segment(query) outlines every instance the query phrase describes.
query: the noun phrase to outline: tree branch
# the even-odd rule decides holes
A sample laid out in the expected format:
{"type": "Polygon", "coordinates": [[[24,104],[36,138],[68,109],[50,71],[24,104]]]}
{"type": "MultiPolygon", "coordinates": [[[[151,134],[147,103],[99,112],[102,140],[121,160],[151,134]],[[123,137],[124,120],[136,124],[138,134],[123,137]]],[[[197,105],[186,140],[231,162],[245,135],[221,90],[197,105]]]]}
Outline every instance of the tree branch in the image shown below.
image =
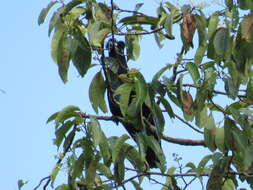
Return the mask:
{"type": "MultiPolygon", "coordinates": [[[[33,190],[37,190],[41,185],[43,182],[43,181],[48,180],[46,181],[50,180],[51,176],[50,174],[49,176],[47,176],[43,178],[39,181],[38,185],[33,188],[33,190]]],[[[48,183],[47,181],[46,184],[48,183]]]]}
{"type": "MultiPolygon", "coordinates": [[[[202,146],[206,147],[206,146],[203,140],[198,140],[186,139],[176,138],[170,137],[164,134],[162,135],[162,139],[168,142],[181,145],[190,146],[202,146]]],[[[116,118],[112,116],[97,116],[88,114],[81,112],[80,113],[83,118],[87,118],[94,117],[99,120],[112,121],[116,121],[114,120],[120,121],[123,119],[116,117],[116,118]]]]}
{"type": "Polygon", "coordinates": [[[114,33],[114,35],[120,35],[118,36],[125,35],[123,36],[128,35],[147,35],[155,33],[160,31],[164,29],[164,27],[160,27],[162,28],[158,28],[151,31],[141,32],[126,32],[114,33]]]}
{"type": "Polygon", "coordinates": [[[118,8],[120,7],[114,7],[114,11],[115,10],[122,12],[129,13],[138,14],[144,16],[148,16],[144,14],[144,13],[136,11],[129,10],[118,8]]]}

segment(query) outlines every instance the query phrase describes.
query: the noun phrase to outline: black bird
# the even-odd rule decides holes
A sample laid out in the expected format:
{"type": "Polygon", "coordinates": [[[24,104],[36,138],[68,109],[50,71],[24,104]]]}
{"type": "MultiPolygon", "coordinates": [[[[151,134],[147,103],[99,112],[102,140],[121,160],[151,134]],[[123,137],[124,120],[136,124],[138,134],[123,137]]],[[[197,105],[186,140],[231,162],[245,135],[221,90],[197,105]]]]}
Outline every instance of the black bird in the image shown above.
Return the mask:
{"type": "MultiPolygon", "coordinates": [[[[108,83],[108,87],[107,92],[108,99],[110,110],[113,115],[117,117],[122,117],[122,115],[119,104],[119,99],[120,99],[119,95],[115,96],[113,93],[123,82],[119,77],[120,74],[127,74],[128,70],[127,62],[124,53],[125,43],[122,41],[113,41],[112,39],[108,41],[106,48],[109,50],[109,57],[114,59],[117,68],[115,73],[110,75],[108,83]]],[[[144,132],[147,136],[153,136],[158,142],[161,146],[161,142],[156,132],[148,127],[149,124],[155,126],[154,118],[152,112],[148,106],[144,102],[141,107],[143,116],[147,122],[139,122],[146,126],[136,127],[133,123],[127,122],[121,122],[127,131],[134,140],[136,140],[136,134],[144,132]]],[[[149,145],[145,145],[147,146],[146,153],[146,159],[148,163],[150,168],[158,168],[157,163],[161,163],[160,162],[156,154],[149,145]]],[[[130,94],[129,103],[130,104],[132,100],[136,93],[133,90],[130,94]]],[[[107,74],[109,75],[108,71],[107,69],[107,74]]],[[[136,118],[140,116],[138,115],[136,118]]]]}

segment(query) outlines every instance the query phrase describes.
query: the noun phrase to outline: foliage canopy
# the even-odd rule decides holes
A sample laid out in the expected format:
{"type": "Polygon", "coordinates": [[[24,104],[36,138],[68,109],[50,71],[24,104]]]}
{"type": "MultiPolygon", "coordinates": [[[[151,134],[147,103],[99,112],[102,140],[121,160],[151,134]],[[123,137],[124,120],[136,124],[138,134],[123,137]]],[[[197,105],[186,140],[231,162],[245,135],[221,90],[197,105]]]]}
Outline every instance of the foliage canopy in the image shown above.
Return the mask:
{"type": "Polygon", "coordinates": [[[107,86],[107,79],[102,71],[103,66],[114,68],[116,62],[106,55],[107,48],[105,44],[110,38],[115,39],[119,36],[124,36],[127,60],[137,61],[140,55],[142,35],[153,35],[159,48],[163,48],[163,41],[175,39],[173,27],[179,26],[182,43],[182,48],[173,64],[165,64],[153,77],[152,82],[147,82],[141,72],[131,68],[126,75],[119,76],[125,82],[115,92],[121,97],[119,102],[122,118],[85,114],[76,106],[69,106],[51,116],[47,122],[55,122],[55,144],[61,152],[59,159],[47,181],[53,183],[62,167],[67,167],[68,183],[57,186],[56,190],[89,189],[114,189],[120,187],[124,188],[125,183],[131,183],[135,189],[142,189],[142,181],[146,178],[154,182],[153,175],[162,175],[165,181],[154,181],[162,186],[162,190],[169,189],[186,189],[197,178],[202,185],[203,177],[208,176],[206,190],[231,190],[237,188],[239,181],[246,182],[253,188],[252,170],[253,166],[253,117],[252,113],[253,93],[253,77],[252,73],[253,55],[253,4],[251,0],[225,0],[222,8],[207,14],[203,11],[203,7],[193,6],[189,4],[181,5],[172,4],[169,0],[159,4],[156,9],[157,15],[153,17],[141,11],[144,3],[137,3],[132,10],[125,10],[112,0],[107,2],[95,0],[72,0],[66,3],[62,1],[52,1],[41,12],[38,19],[38,25],[42,24],[51,9],[55,9],[49,22],[48,35],[52,35],[51,51],[53,60],[57,63],[59,75],[65,84],[68,80],[68,66],[72,63],[82,78],[93,66],[100,67],[101,71],[96,73],[90,85],[89,94],[91,104],[97,115],[100,111],[107,113],[108,109],[105,97],[107,86]],[[182,168],[167,167],[164,153],[152,138],[138,137],[137,146],[127,143],[128,135],[107,137],[101,128],[101,120],[121,122],[131,119],[143,103],[150,106],[155,117],[158,134],[165,143],[176,143],[185,146],[205,146],[213,153],[205,156],[197,166],[189,162],[182,168]],[[188,127],[203,135],[203,140],[179,139],[173,138],[164,134],[165,123],[167,115],[171,118],[181,120],[188,127]],[[159,155],[160,164],[158,172],[150,169],[145,159],[145,149],[147,144],[152,145],[152,149],[159,155]],[[136,93],[135,104],[128,104],[132,90],[136,93]],[[216,101],[219,96],[225,97],[222,103],[216,101]],[[182,112],[177,114],[173,111],[177,106],[182,112]],[[190,177],[194,180],[187,182],[183,179],[190,177]],[[135,174],[130,178],[128,172],[135,174]],[[93,65],[92,60],[98,64],[93,65]],[[194,39],[197,35],[198,42],[194,39]]]}

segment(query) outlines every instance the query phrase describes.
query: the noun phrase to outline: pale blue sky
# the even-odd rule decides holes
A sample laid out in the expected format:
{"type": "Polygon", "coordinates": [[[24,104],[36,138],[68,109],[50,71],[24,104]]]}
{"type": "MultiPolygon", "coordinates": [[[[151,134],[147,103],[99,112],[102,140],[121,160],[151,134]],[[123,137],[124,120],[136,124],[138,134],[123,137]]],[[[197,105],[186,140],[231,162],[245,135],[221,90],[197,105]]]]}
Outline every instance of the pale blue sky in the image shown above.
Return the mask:
{"type": "MultiPolygon", "coordinates": [[[[0,87],[5,93],[0,92],[1,134],[0,142],[1,146],[0,169],[0,185],[1,189],[9,190],[16,190],[18,178],[29,181],[23,189],[28,190],[34,188],[40,179],[50,174],[50,172],[56,161],[53,156],[56,154],[56,147],[51,143],[54,136],[54,132],[53,125],[46,125],[47,118],[53,113],[69,105],[75,105],[80,107],[84,112],[93,113],[88,98],[88,89],[90,81],[98,68],[93,68],[84,79],[80,77],[73,67],[70,68],[69,77],[69,81],[65,86],[58,76],[57,67],[53,62],[50,55],[50,40],[47,35],[48,19],[45,25],[37,26],[37,17],[42,8],[50,1],[46,0],[28,1],[3,1],[1,6],[0,17],[1,25],[0,40],[1,44],[0,49],[2,60],[0,64],[0,87]]],[[[176,41],[166,41],[165,46],[161,51],[158,49],[152,36],[144,38],[142,45],[142,54],[139,60],[135,63],[130,63],[130,67],[141,69],[144,74],[147,81],[151,79],[153,74],[167,63],[173,63],[175,58],[175,54],[180,51],[181,42],[178,37],[176,41]]],[[[172,167],[172,153],[178,153],[182,156],[185,156],[184,162],[191,161],[198,162],[203,155],[210,152],[204,148],[190,147],[183,147],[167,143],[163,143],[164,150],[168,156],[168,165],[172,167]]],[[[182,135],[183,128],[181,123],[167,119],[166,130],[167,135],[175,137],[201,139],[201,137],[187,129],[182,135]]],[[[118,135],[126,132],[121,126],[116,126],[102,123],[102,127],[106,132],[107,135],[118,135]]],[[[156,1],[149,1],[144,9],[155,15],[155,9],[158,5],[156,1]]],[[[134,3],[132,4],[128,3],[127,7],[134,7],[134,3]]],[[[155,186],[146,186],[146,189],[152,188],[155,186]]]]}

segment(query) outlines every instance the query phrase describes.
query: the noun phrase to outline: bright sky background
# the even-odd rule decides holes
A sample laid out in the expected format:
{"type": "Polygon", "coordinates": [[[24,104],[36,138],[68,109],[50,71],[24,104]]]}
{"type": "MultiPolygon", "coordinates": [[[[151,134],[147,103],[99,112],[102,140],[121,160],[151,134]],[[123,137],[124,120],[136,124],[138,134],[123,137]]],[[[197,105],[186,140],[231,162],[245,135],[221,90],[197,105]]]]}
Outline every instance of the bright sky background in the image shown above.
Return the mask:
{"type": "MultiPolygon", "coordinates": [[[[0,142],[1,146],[0,169],[0,185],[1,189],[10,190],[16,190],[18,178],[30,182],[22,189],[27,190],[33,189],[38,183],[41,178],[48,176],[56,161],[53,156],[56,154],[56,148],[52,142],[54,135],[54,130],[53,125],[46,125],[47,118],[53,113],[60,110],[66,106],[71,105],[79,106],[83,112],[94,113],[91,108],[88,97],[88,88],[91,79],[99,68],[93,68],[85,78],[81,78],[73,67],[70,68],[69,77],[69,82],[64,86],[58,75],[57,68],[51,58],[50,51],[50,39],[47,35],[48,25],[48,19],[45,25],[38,26],[37,22],[37,18],[42,8],[46,6],[49,1],[45,0],[27,1],[16,1],[15,4],[11,1],[3,1],[1,5],[0,17],[1,23],[0,48],[1,52],[0,87],[4,92],[0,92],[1,134],[0,142]]],[[[142,50],[140,59],[135,63],[129,63],[130,67],[141,69],[145,76],[147,81],[151,80],[153,74],[161,68],[167,63],[174,63],[176,53],[180,51],[181,40],[178,37],[174,42],[167,40],[163,49],[159,50],[152,36],[143,38],[142,50]]],[[[183,147],[167,143],[163,143],[164,152],[168,155],[168,166],[170,167],[176,163],[172,161],[172,153],[177,153],[181,156],[185,157],[183,163],[190,161],[197,163],[205,154],[210,153],[207,149],[196,147],[183,147]]],[[[166,130],[167,135],[174,137],[201,139],[201,136],[197,135],[190,130],[183,128],[181,123],[167,119],[166,130]],[[185,133],[182,134],[183,129],[185,133]]],[[[126,132],[121,126],[116,126],[111,123],[102,126],[108,136],[115,135],[119,135],[126,132]]],[[[148,3],[143,9],[154,15],[155,9],[159,4],[155,1],[142,2],[148,3]]],[[[129,3],[123,8],[131,8],[135,5],[129,3]]],[[[146,190],[157,186],[146,186],[146,190]]]]}

